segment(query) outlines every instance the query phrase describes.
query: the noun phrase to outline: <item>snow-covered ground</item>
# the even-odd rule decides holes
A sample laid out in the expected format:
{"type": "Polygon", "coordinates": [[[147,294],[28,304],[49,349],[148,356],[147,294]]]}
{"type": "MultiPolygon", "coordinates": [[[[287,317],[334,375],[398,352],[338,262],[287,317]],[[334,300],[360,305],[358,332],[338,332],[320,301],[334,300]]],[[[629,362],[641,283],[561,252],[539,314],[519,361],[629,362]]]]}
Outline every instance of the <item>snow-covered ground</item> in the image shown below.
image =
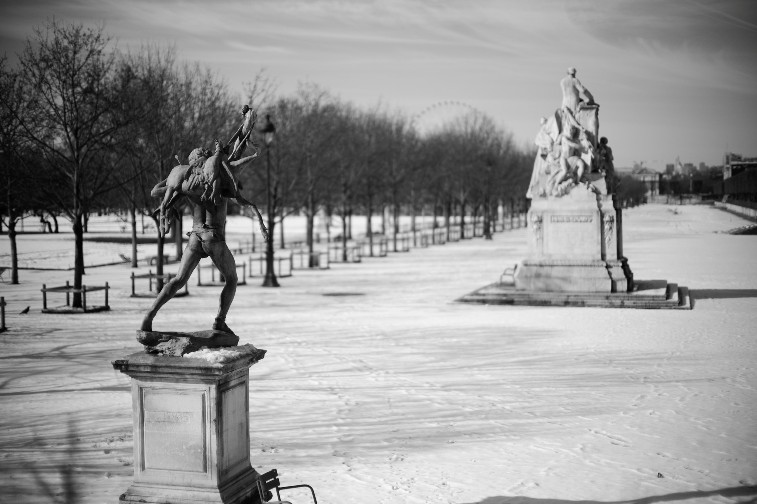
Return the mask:
{"type": "MultiPolygon", "coordinates": [[[[757,237],[721,234],[747,221],[711,207],[649,205],[624,212],[626,254],[637,279],[663,279],[690,287],[696,302],[693,311],[490,306],[453,303],[454,299],[491,282],[526,254],[526,229],[498,233],[492,241],[476,239],[365,260],[359,264],[332,264],[330,270],[298,271],[278,289],[262,288],[258,278],[239,288],[227,322],[245,342],[268,350],[266,358],[251,368],[250,415],[252,465],[260,471],[278,467],[283,484],[311,483],[322,503],[558,504],[680,501],[694,503],[754,502],[757,494],[757,237]]],[[[63,477],[71,480],[79,495],[71,502],[112,503],[129,486],[132,475],[132,432],[129,378],[113,370],[110,361],[141,349],[134,332],[151,300],[130,298],[129,265],[88,268],[85,284],[110,283],[112,311],[86,315],[42,315],[40,285],[57,285],[73,279],[70,271],[21,270],[21,286],[0,283],[0,294],[6,298],[8,332],[0,334],[0,502],[63,502],[63,477]],[[32,306],[29,315],[17,315],[25,306],[32,306]]],[[[210,326],[220,288],[196,286],[190,281],[190,296],[171,300],[155,319],[156,329],[190,330],[210,326]]],[[[72,235],[21,235],[21,253],[36,253],[38,267],[52,256],[65,268],[72,235]]],[[[129,246],[86,242],[91,264],[129,253],[129,246]]],[[[241,219],[229,226],[238,229],[240,242],[250,233],[250,219],[241,219]]],[[[7,238],[0,239],[0,264],[7,264],[7,238]]],[[[295,502],[309,502],[304,495],[289,494],[295,502]]]]}

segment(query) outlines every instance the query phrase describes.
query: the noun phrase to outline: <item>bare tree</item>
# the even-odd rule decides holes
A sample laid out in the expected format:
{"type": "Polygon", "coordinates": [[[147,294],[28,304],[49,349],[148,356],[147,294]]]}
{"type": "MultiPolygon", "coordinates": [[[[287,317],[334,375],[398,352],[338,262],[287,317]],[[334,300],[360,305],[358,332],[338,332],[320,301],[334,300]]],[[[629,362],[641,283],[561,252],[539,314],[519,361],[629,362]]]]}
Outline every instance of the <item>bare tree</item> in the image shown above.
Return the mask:
{"type": "Polygon", "coordinates": [[[24,139],[22,135],[22,127],[18,118],[24,114],[23,88],[20,84],[17,72],[7,67],[7,60],[4,56],[0,58],[0,185],[5,186],[0,203],[0,225],[7,227],[11,253],[11,284],[19,284],[18,268],[17,235],[16,226],[23,217],[25,210],[29,210],[33,187],[28,166],[22,152],[24,148],[24,139]]]}
{"type": "MultiPolygon", "coordinates": [[[[57,177],[68,182],[70,191],[61,190],[60,186],[40,188],[46,197],[57,204],[72,222],[75,239],[74,288],[81,289],[84,272],[83,239],[85,219],[100,197],[112,189],[113,177],[106,160],[114,142],[114,135],[120,126],[114,113],[113,78],[114,55],[108,49],[110,41],[101,28],[86,28],[82,25],[63,26],[53,19],[44,29],[36,29],[19,58],[20,77],[27,99],[23,115],[17,115],[25,136],[41,154],[45,162],[57,177]]],[[[75,293],[72,306],[81,307],[81,294],[75,293]]]]}

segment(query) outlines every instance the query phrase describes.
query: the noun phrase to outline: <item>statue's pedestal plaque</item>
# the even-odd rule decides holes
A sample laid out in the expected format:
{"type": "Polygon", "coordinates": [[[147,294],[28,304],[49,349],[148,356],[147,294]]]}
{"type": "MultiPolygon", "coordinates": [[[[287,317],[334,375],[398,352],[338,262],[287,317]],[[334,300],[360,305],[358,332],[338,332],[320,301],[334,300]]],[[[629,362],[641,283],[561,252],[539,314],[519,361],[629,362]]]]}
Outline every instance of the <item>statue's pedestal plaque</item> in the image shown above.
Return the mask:
{"type": "Polygon", "coordinates": [[[249,415],[249,367],[262,357],[264,351],[259,350],[257,354],[243,352],[221,364],[198,359],[137,353],[113,362],[114,367],[132,378],[134,442],[134,482],[118,501],[124,503],[184,504],[193,503],[241,503],[253,493],[258,475],[250,464],[249,415]]]}

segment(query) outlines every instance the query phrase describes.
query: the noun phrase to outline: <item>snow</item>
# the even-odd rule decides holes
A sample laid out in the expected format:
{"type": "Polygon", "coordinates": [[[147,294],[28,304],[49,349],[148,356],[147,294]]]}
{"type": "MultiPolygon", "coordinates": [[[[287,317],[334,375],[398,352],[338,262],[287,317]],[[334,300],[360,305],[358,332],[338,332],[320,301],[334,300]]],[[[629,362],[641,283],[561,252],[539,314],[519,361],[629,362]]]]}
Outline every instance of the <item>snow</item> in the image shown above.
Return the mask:
{"type": "MultiPolygon", "coordinates": [[[[227,322],[241,341],[269,351],[250,371],[251,461],[259,472],[277,467],[283,484],[310,483],[321,502],[379,503],[530,504],[684,501],[688,504],[751,502],[757,497],[757,236],[722,233],[748,223],[740,217],[706,206],[646,205],[623,212],[625,251],[637,279],[664,279],[689,287],[696,302],[693,311],[491,306],[453,303],[455,299],[493,281],[526,254],[526,229],[497,233],[492,241],[475,239],[364,260],[359,264],[332,264],[329,270],[297,271],[277,289],[263,288],[258,277],[239,287],[227,322]]],[[[41,314],[41,284],[60,285],[73,276],[71,271],[21,270],[21,285],[0,284],[0,294],[6,298],[8,332],[0,334],[0,503],[52,502],[67,477],[78,493],[73,503],[113,503],[133,478],[130,378],[113,370],[110,362],[140,349],[134,333],[151,299],[129,298],[131,268],[126,264],[87,269],[85,284],[110,284],[111,311],[85,315],[41,314]],[[30,304],[29,315],[17,314],[30,304]]],[[[155,329],[194,330],[211,327],[220,287],[197,287],[193,278],[189,296],[170,301],[155,319],[155,329]]],[[[33,266],[72,265],[72,236],[20,235],[19,247],[33,266]]],[[[88,264],[106,263],[130,246],[87,242],[88,264]]],[[[249,240],[251,220],[231,218],[229,242],[249,240]]],[[[0,265],[8,266],[8,241],[0,239],[0,265]]],[[[294,502],[309,502],[307,494],[285,493],[294,502]]],[[[294,222],[286,231],[299,232],[302,224],[294,222]]]]}
{"type": "Polygon", "coordinates": [[[220,348],[203,348],[197,351],[188,353],[182,356],[186,358],[203,360],[211,364],[224,364],[242,356],[248,355],[251,356],[255,355],[259,352],[253,345],[245,344],[234,347],[220,348]]]}

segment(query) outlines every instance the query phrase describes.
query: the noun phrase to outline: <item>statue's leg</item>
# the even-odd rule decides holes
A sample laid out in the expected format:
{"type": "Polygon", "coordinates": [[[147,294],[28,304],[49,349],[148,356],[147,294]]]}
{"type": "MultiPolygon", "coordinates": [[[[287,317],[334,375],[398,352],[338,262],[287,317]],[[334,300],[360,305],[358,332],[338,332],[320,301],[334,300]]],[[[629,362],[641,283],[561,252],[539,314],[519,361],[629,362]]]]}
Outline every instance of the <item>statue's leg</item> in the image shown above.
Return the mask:
{"type": "Polygon", "coordinates": [[[146,331],[152,331],[152,322],[157,313],[164,304],[174,297],[177,292],[187,283],[192,273],[198,265],[201,258],[205,256],[198,238],[195,234],[191,234],[176,276],[166,283],[143,320],[141,330],[146,331]]]}
{"type": "Polygon", "coordinates": [[[213,325],[213,329],[220,330],[234,334],[228,327],[225,322],[226,317],[235,295],[238,280],[236,270],[236,265],[232,254],[224,241],[216,241],[209,245],[206,250],[209,254],[211,259],[225,280],[225,284],[222,290],[219,301],[219,308],[217,316],[213,325]]]}

